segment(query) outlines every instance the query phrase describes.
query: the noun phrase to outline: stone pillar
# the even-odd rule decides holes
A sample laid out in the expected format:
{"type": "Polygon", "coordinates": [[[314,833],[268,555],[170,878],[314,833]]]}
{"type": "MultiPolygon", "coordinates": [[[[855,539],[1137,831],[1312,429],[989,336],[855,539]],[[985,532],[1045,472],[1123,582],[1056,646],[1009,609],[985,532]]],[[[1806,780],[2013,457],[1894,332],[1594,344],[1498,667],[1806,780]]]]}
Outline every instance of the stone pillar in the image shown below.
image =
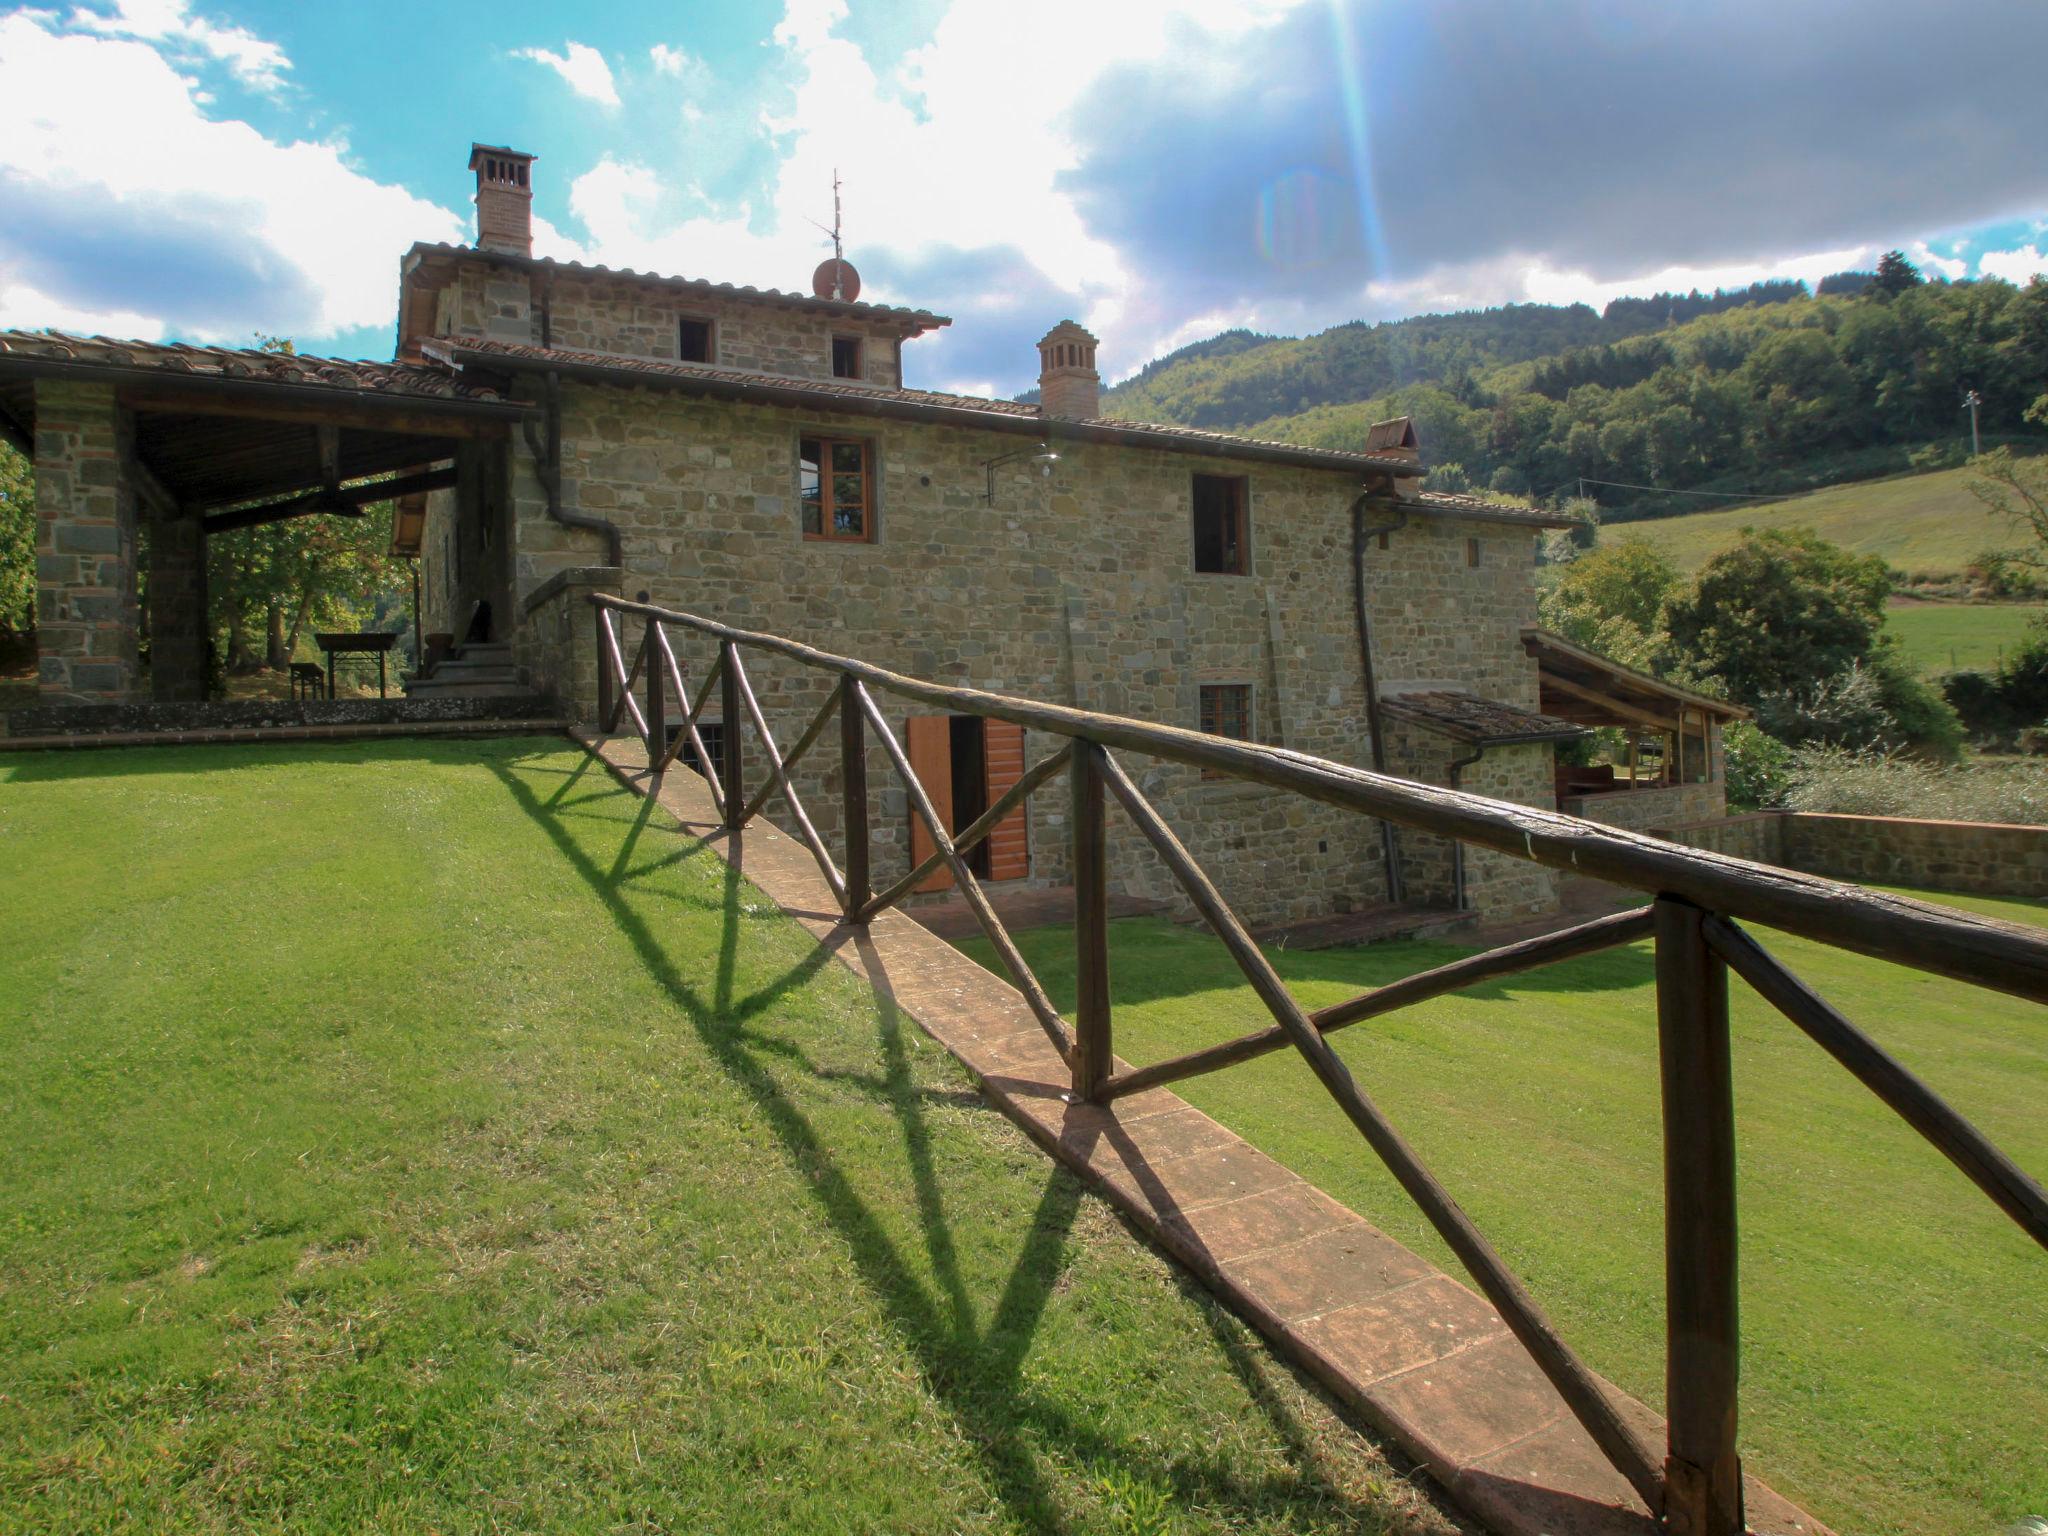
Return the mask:
{"type": "Polygon", "coordinates": [[[205,533],[200,515],[187,514],[155,518],[149,523],[148,584],[152,695],[159,701],[203,701],[206,696],[207,594],[205,533]]]}
{"type": "Polygon", "coordinates": [[[125,702],[136,699],[139,679],[136,562],[137,520],[134,496],[121,477],[117,408],[111,386],[39,379],[36,385],[37,607],[40,699],[51,704],[125,702]]]}
{"type": "Polygon", "coordinates": [[[588,599],[592,592],[620,596],[624,571],[618,567],[584,567],[560,570],[536,587],[520,605],[519,623],[510,633],[515,659],[533,687],[555,699],[564,718],[583,724],[594,720],[601,659],[597,642],[595,612],[588,599]]]}

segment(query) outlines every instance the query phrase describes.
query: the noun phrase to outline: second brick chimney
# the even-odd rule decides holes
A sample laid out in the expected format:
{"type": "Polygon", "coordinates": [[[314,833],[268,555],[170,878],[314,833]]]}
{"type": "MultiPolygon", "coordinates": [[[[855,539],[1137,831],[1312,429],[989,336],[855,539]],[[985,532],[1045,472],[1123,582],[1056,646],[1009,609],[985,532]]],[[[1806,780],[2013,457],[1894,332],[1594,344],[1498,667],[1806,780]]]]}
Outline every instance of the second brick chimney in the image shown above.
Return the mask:
{"type": "Polygon", "coordinates": [[[532,255],[530,166],[536,156],[504,147],[473,144],[469,165],[476,175],[477,248],[524,256],[532,255]]]}
{"type": "Polygon", "coordinates": [[[1097,339],[1074,321],[1065,320],[1048,333],[1038,344],[1041,355],[1041,409],[1046,416],[1089,419],[1099,416],[1100,377],[1096,367],[1097,339]]]}

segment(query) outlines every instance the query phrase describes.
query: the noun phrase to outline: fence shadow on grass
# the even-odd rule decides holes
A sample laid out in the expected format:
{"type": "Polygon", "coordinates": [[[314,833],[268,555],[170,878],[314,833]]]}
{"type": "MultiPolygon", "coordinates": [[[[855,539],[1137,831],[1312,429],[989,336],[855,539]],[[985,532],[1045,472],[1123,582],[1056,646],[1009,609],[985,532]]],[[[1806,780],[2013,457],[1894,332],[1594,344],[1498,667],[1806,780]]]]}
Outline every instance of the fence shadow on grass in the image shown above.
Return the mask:
{"type": "Polygon", "coordinates": [[[1285,1449],[1292,1473],[1247,1477],[1214,1458],[1170,1460],[1082,1419],[1031,1382],[1024,1370],[1030,1346],[1065,1267],[1064,1256],[1085,1194],[1064,1168],[1051,1167],[1015,1261],[983,1325],[971,1283],[962,1273],[927,1114],[930,1104],[980,1103],[978,1095],[919,1086],[906,1036],[915,1027],[893,1003],[884,963],[864,932],[842,927],[778,976],[741,995],[738,980],[744,913],[743,843],[720,867],[721,935],[717,956],[678,957],[636,904],[651,894],[648,878],[686,860],[715,856],[716,840],[683,832],[680,846],[635,863],[658,809],[653,797],[640,797],[609,867],[592,858],[568,824],[575,819],[613,820],[589,808],[631,797],[588,758],[544,796],[530,782],[541,767],[514,761],[491,765],[514,803],[538,826],[605,908],[651,977],[691,1024],[709,1056],[762,1118],[920,1369],[924,1385],[950,1414],[1012,1516],[1039,1529],[1065,1526],[1043,1463],[1107,1467],[1198,1504],[1248,1512],[1294,1501],[1367,1528],[1380,1528],[1389,1514],[1340,1486],[1319,1462],[1313,1433],[1291,1409],[1275,1380],[1285,1369],[1261,1355],[1211,1298],[1177,1274],[1179,1291],[1203,1318],[1227,1364],[1285,1449]],[[853,1089],[888,1107],[900,1127],[905,1167],[935,1289],[921,1280],[828,1141],[777,1075],[790,1072],[853,1089]],[[880,1061],[871,1074],[823,1070],[798,1046],[754,1025],[779,999],[810,982],[844,943],[854,943],[871,977],[880,1061]],[[1049,1441],[1047,1457],[1032,1449],[1034,1441],[1049,1441]]]}

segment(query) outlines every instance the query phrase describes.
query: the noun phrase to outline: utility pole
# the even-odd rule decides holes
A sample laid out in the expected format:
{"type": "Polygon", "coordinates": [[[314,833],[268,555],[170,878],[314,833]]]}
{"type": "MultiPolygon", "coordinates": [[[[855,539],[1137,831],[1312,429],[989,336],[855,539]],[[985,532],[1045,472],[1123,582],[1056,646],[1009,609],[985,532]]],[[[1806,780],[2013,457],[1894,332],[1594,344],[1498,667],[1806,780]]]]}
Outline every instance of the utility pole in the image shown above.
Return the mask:
{"type": "Polygon", "coordinates": [[[1979,408],[1982,403],[1980,393],[1973,388],[1967,391],[1963,402],[1970,414],[1973,459],[1979,455],[1979,408]]]}

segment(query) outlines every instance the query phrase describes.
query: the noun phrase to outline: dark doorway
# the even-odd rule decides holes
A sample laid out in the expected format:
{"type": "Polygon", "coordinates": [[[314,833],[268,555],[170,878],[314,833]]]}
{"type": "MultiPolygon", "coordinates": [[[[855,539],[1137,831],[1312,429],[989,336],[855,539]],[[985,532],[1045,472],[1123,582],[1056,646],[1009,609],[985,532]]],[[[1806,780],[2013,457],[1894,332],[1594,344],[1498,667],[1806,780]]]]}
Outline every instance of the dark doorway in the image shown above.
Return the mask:
{"type": "MultiPolygon", "coordinates": [[[[987,810],[988,802],[984,723],[978,716],[951,716],[949,720],[951,759],[952,813],[950,832],[957,834],[973,824],[987,810]]],[[[983,840],[965,855],[966,863],[975,876],[986,879],[989,875],[990,853],[988,840],[983,840]]]]}

